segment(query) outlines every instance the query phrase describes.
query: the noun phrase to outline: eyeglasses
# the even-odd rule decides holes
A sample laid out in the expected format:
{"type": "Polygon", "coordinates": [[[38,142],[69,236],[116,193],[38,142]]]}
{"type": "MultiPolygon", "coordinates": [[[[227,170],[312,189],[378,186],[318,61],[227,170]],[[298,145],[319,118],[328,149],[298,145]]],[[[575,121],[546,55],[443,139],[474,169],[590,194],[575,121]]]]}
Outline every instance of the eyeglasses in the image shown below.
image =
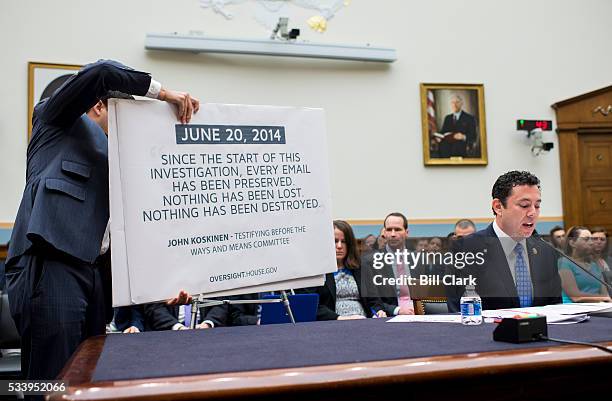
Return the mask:
{"type": "Polygon", "coordinates": [[[606,237],[579,237],[578,239],[582,240],[585,242],[598,242],[596,241],[602,242],[606,241],[606,237]]]}

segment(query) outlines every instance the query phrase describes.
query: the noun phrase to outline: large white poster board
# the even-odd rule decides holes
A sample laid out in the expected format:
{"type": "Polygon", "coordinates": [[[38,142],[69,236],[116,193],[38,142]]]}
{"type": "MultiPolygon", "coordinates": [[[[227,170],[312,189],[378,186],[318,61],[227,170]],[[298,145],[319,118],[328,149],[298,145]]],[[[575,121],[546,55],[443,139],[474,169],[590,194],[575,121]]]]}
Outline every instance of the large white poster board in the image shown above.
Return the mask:
{"type": "Polygon", "coordinates": [[[174,297],[180,288],[194,294],[224,295],[273,288],[280,289],[323,284],[321,275],[336,270],[324,114],[321,109],[236,105],[204,104],[188,125],[178,124],[173,108],[164,102],[122,100],[109,102],[109,159],[111,182],[111,233],[113,276],[113,302],[115,306],[156,301],[174,297]]]}

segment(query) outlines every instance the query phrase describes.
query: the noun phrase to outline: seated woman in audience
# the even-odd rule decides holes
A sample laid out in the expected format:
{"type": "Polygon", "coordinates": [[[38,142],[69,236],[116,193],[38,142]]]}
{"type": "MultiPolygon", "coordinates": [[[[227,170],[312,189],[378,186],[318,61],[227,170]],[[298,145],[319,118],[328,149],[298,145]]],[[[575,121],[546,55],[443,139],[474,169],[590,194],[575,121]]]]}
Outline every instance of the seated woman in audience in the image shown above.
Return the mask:
{"type": "MultiPolygon", "coordinates": [[[[558,266],[562,284],[564,302],[610,302],[611,300],[604,286],[565,257],[559,259],[558,266]]],[[[593,261],[593,244],[591,232],[585,227],[579,226],[574,226],[566,233],[566,253],[586,270],[603,281],[602,269],[593,261]]]]}
{"type": "Polygon", "coordinates": [[[612,268],[612,257],[609,253],[608,241],[607,234],[607,230],[602,227],[593,227],[591,231],[593,243],[593,254],[595,263],[604,271],[610,271],[612,268]]]}
{"type": "Polygon", "coordinates": [[[337,272],[326,274],[325,286],[313,288],[309,291],[319,293],[319,305],[317,313],[317,320],[337,320],[360,319],[375,315],[379,317],[386,317],[379,299],[375,297],[365,297],[362,291],[360,260],[356,240],[350,225],[344,221],[338,220],[333,221],[335,241],[337,272]]]}
{"type": "MultiPolygon", "coordinates": [[[[604,277],[604,281],[605,281],[612,286],[612,256],[609,252],[609,245],[607,231],[604,227],[593,227],[591,231],[593,242],[594,261],[602,270],[604,277]]],[[[609,294],[612,295],[612,290],[608,289],[609,294]]]]}

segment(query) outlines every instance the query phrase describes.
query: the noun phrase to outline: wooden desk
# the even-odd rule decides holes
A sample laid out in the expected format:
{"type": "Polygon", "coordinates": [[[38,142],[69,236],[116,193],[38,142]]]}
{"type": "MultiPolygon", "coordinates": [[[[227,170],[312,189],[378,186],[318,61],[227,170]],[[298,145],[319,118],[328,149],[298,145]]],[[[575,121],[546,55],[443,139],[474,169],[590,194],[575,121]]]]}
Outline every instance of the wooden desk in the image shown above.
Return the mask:
{"type": "MultiPolygon", "coordinates": [[[[580,399],[608,393],[612,361],[612,356],[594,348],[578,346],[559,346],[507,351],[393,360],[375,362],[283,369],[151,379],[92,383],[91,378],[106,337],[95,337],[84,342],[61,373],[60,379],[71,383],[67,394],[52,396],[50,400],[117,400],[256,399],[365,400],[379,400],[386,398],[409,400],[475,400],[479,399],[496,400],[531,399],[560,401],[574,397],[580,399]]],[[[612,346],[612,342],[604,345],[612,346]]]]}

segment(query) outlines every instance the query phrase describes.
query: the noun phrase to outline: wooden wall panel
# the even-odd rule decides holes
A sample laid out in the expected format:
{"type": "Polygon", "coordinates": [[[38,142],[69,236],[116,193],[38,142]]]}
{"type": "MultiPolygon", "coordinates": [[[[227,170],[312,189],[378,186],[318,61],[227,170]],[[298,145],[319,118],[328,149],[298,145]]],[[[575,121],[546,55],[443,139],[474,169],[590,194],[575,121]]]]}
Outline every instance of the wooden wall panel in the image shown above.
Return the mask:
{"type": "Polygon", "coordinates": [[[580,135],[580,142],[579,146],[581,151],[580,164],[582,180],[602,179],[612,179],[612,142],[610,139],[611,135],[591,134],[580,135]]]}
{"type": "Polygon", "coordinates": [[[560,154],[561,182],[563,209],[563,220],[566,228],[571,226],[580,224],[582,209],[581,182],[579,169],[575,166],[579,163],[580,156],[578,150],[578,138],[574,131],[569,132],[559,136],[559,150],[560,154]]]}

